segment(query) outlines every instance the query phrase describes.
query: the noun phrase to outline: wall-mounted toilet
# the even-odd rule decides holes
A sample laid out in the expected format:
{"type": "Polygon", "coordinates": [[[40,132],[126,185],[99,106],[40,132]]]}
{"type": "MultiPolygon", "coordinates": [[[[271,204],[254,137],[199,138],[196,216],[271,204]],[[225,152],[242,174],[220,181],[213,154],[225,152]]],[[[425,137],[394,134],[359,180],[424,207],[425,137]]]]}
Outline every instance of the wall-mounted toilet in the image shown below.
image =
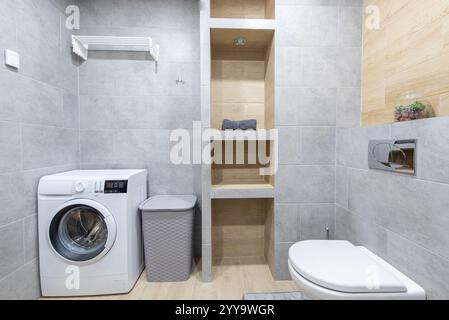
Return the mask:
{"type": "Polygon", "coordinates": [[[293,279],[306,296],[312,299],[329,300],[426,300],[426,295],[424,289],[399,271],[364,247],[357,247],[347,241],[302,241],[290,247],[288,264],[290,273],[293,279]]]}

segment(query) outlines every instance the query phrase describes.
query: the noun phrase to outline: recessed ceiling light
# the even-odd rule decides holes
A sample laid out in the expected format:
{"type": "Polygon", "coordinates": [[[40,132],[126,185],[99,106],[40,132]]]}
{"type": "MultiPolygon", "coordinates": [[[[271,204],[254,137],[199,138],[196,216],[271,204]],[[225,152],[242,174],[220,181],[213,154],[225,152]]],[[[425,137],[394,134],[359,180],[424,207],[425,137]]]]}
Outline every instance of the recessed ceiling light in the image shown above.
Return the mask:
{"type": "Polygon", "coordinates": [[[240,46],[245,46],[247,42],[247,39],[243,37],[238,37],[234,39],[234,45],[237,46],[242,47],[240,46]]]}

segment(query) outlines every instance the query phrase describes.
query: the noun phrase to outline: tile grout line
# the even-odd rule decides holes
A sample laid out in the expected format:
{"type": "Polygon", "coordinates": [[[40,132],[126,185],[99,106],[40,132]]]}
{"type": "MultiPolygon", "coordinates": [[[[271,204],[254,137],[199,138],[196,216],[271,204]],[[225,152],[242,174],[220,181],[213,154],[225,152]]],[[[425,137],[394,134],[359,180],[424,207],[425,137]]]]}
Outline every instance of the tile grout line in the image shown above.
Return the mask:
{"type": "Polygon", "coordinates": [[[338,207],[351,214],[356,216],[360,219],[367,223],[372,224],[373,224],[379,228],[391,233],[405,240],[422,249],[430,254],[439,258],[449,263],[449,258],[442,256],[438,253],[434,252],[430,249],[398,233],[397,232],[390,229],[379,224],[375,221],[367,219],[359,214],[352,211],[341,206],[342,205],[337,205],[338,207]]]}

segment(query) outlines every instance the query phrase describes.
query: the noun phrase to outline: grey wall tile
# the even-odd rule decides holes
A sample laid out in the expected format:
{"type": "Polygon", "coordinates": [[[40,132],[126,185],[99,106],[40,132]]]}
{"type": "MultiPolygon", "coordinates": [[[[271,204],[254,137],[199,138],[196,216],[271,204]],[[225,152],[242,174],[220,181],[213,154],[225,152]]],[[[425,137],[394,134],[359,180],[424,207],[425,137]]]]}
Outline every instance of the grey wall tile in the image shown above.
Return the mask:
{"type": "Polygon", "coordinates": [[[337,205],[336,210],[336,240],[347,240],[351,242],[355,245],[360,245],[364,246],[378,255],[382,257],[386,257],[388,251],[387,248],[387,230],[369,220],[365,219],[361,215],[353,213],[337,205]]]}
{"type": "Polygon", "coordinates": [[[77,71],[74,65],[66,65],[67,61],[64,61],[57,47],[56,51],[52,51],[47,55],[36,55],[31,52],[33,51],[21,51],[21,66],[20,73],[35,80],[43,82],[52,86],[62,88],[72,93],[77,93],[77,71]]]}
{"type": "Polygon", "coordinates": [[[204,190],[202,190],[202,209],[201,207],[202,215],[202,220],[201,218],[203,234],[202,235],[203,244],[208,244],[209,246],[212,242],[211,234],[212,222],[212,216],[211,211],[212,203],[209,194],[211,193],[204,190]]]}
{"type": "Polygon", "coordinates": [[[342,86],[345,87],[356,87],[361,85],[361,48],[357,47],[349,47],[337,48],[329,47],[323,48],[309,47],[302,50],[303,58],[303,82],[305,86],[312,87],[329,87],[334,88],[342,86]]]}
{"type": "Polygon", "coordinates": [[[163,96],[81,96],[81,128],[88,130],[111,129],[166,129],[191,128],[194,114],[200,104],[199,100],[199,96],[163,96]]]}
{"type": "Polygon", "coordinates": [[[18,268],[24,263],[25,257],[24,248],[23,221],[19,221],[14,223],[4,226],[0,228],[0,255],[2,258],[0,261],[0,279],[3,278],[18,268]]]}
{"type": "Polygon", "coordinates": [[[26,78],[19,78],[15,89],[15,105],[20,111],[22,122],[33,124],[62,127],[63,123],[63,118],[62,97],[60,89],[37,81],[26,78]]]}
{"type": "Polygon", "coordinates": [[[449,183],[449,140],[447,134],[449,131],[449,117],[431,119],[415,121],[408,123],[396,123],[391,126],[391,135],[393,139],[418,139],[418,161],[417,174],[420,179],[428,180],[445,183],[449,183]]]}
{"type": "MultiPolygon", "coordinates": [[[[193,166],[174,166],[169,163],[169,154],[171,146],[169,139],[170,130],[180,128],[191,129],[193,120],[201,120],[200,81],[200,63],[199,2],[192,0],[148,1],[140,0],[86,1],[80,0],[83,30],[84,34],[97,34],[125,36],[152,36],[154,41],[160,45],[160,59],[157,66],[143,54],[112,52],[98,52],[91,55],[89,61],[82,63],[79,68],[80,88],[81,168],[113,168],[140,167],[149,169],[149,187],[151,195],[164,194],[197,194],[202,192],[200,187],[196,186],[201,180],[201,171],[193,166]],[[186,82],[182,85],[177,85],[176,80],[181,77],[186,82]]],[[[203,230],[197,225],[196,231],[203,230]]]]}
{"type": "Polygon", "coordinates": [[[334,7],[316,6],[311,7],[297,6],[278,6],[276,14],[277,16],[277,41],[279,45],[284,46],[333,46],[337,44],[338,8],[334,7]]]}
{"type": "Polygon", "coordinates": [[[335,127],[302,127],[300,130],[300,164],[313,165],[331,165],[335,164],[335,160],[336,132],[335,127]]]}
{"type": "Polygon", "coordinates": [[[96,131],[92,130],[83,130],[80,132],[81,150],[81,163],[94,163],[98,162],[109,163],[114,163],[116,155],[115,150],[116,132],[112,130],[100,130],[96,131]]]}
{"type": "Polygon", "coordinates": [[[344,6],[339,8],[338,29],[338,44],[341,46],[356,46],[360,47],[362,44],[362,36],[363,12],[362,7],[358,6],[344,6]]]}
{"type": "Polygon", "coordinates": [[[98,161],[96,162],[91,162],[81,163],[80,168],[80,169],[87,170],[103,170],[107,169],[114,170],[127,170],[131,168],[136,169],[148,170],[148,164],[146,163],[132,162],[125,162],[119,163],[112,161],[111,162],[105,161],[98,161]]]}
{"type": "Polygon", "coordinates": [[[33,215],[28,217],[24,219],[23,225],[24,229],[24,237],[25,259],[26,262],[30,262],[38,257],[38,238],[37,215],[33,215]]]}
{"type": "Polygon", "coordinates": [[[21,146],[20,129],[19,125],[15,123],[5,122],[0,122],[0,173],[17,171],[21,169],[21,146]]]}
{"type": "Polygon", "coordinates": [[[73,1],[71,0],[49,0],[52,5],[58,10],[61,12],[65,12],[65,10],[69,5],[73,4],[73,1]]]}
{"type": "Polygon", "coordinates": [[[58,166],[71,163],[76,163],[78,158],[78,132],[72,129],[67,129],[52,127],[30,126],[22,126],[23,152],[23,165],[24,169],[32,169],[49,167],[54,166],[58,166]]]}
{"type": "Polygon", "coordinates": [[[292,125],[301,126],[335,126],[336,122],[336,90],[325,88],[306,88],[291,87],[287,88],[278,88],[278,97],[276,105],[276,124],[279,126],[288,126],[292,125]]]}
{"type": "Polygon", "coordinates": [[[13,173],[9,174],[0,175],[0,204],[1,208],[9,208],[6,210],[2,210],[0,217],[0,226],[12,223],[36,212],[35,210],[36,206],[36,193],[31,197],[26,194],[24,176],[20,173],[13,173]],[[16,201],[19,197],[22,201],[16,201]]]}
{"type": "Polygon", "coordinates": [[[72,164],[66,164],[59,166],[50,167],[23,171],[18,174],[18,183],[22,206],[22,213],[21,217],[26,217],[37,214],[37,204],[36,197],[38,190],[38,186],[40,178],[46,175],[69,171],[74,170],[79,168],[79,166],[76,162],[77,159],[74,159],[72,164]]]}
{"type": "Polygon", "coordinates": [[[449,261],[431,253],[420,246],[392,232],[387,232],[387,250],[388,248],[387,260],[415,281],[425,289],[428,299],[447,299],[449,295],[449,284],[447,280],[449,276],[449,261]]]}
{"type": "Polygon", "coordinates": [[[63,110],[64,120],[63,124],[64,128],[76,129],[77,130],[79,129],[80,123],[79,103],[79,99],[77,95],[71,93],[65,92],[63,95],[63,110]]]}
{"type": "Polygon", "coordinates": [[[360,126],[361,108],[361,87],[356,87],[354,88],[339,88],[337,96],[337,106],[336,117],[337,127],[347,127],[351,128],[360,126]]]}
{"type": "Polygon", "coordinates": [[[49,53],[53,50],[59,51],[59,46],[60,36],[59,32],[60,28],[60,12],[54,7],[50,1],[42,1],[38,3],[36,1],[28,0],[21,0],[17,2],[18,17],[17,18],[21,22],[17,24],[17,36],[19,43],[19,49],[23,52],[31,52],[41,54],[49,53]],[[45,42],[41,40],[45,38],[45,42]]]}
{"type": "MultiPolygon", "coordinates": [[[[107,36],[125,36],[147,37],[150,35],[154,42],[160,45],[160,54],[159,61],[163,63],[172,62],[188,62],[190,63],[199,61],[200,51],[197,46],[199,43],[199,32],[193,28],[184,29],[170,28],[165,28],[158,26],[149,28],[145,27],[135,27],[137,28],[121,27],[116,25],[112,26],[108,26],[98,25],[85,27],[83,24],[83,34],[99,34],[107,36]]],[[[104,57],[108,57],[118,56],[125,57],[124,53],[118,53],[114,56],[109,53],[97,53],[93,52],[93,58],[104,57]]],[[[134,54],[133,57],[138,57],[143,59],[146,55],[134,54]]]]}
{"type": "Polygon", "coordinates": [[[46,125],[51,126],[57,126],[61,127],[63,124],[63,115],[61,90],[59,88],[25,77],[19,75],[13,72],[7,71],[0,73],[0,83],[5,90],[0,101],[0,114],[3,120],[17,121],[21,121],[25,123],[46,125]]]}
{"type": "Polygon", "coordinates": [[[339,0],[339,5],[342,6],[347,6],[362,7],[363,5],[363,0],[339,0]]]}
{"type": "Polygon", "coordinates": [[[335,239],[335,204],[322,204],[320,205],[300,205],[299,208],[300,224],[299,231],[300,239],[301,241],[308,240],[327,240],[328,238],[327,227],[329,230],[329,239],[335,239]]]}
{"type": "Polygon", "coordinates": [[[84,63],[79,69],[80,85],[80,91],[81,95],[132,96],[155,95],[199,95],[200,90],[199,75],[199,63],[159,63],[156,70],[154,62],[149,61],[117,60],[113,60],[113,56],[108,59],[92,59],[84,63]],[[177,85],[176,80],[181,77],[185,80],[185,85],[177,85]]]}
{"type": "Polygon", "coordinates": [[[347,239],[359,245],[365,246],[382,257],[424,287],[430,299],[441,299],[449,297],[449,290],[443,279],[447,277],[447,265],[449,256],[445,247],[449,240],[445,231],[449,225],[449,221],[443,213],[448,204],[446,195],[448,191],[445,176],[445,157],[446,139],[443,133],[447,128],[447,117],[385,126],[350,129],[338,129],[337,153],[339,166],[337,168],[337,209],[336,222],[338,239],[347,239]],[[357,150],[366,150],[366,143],[371,139],[384,139],[390,137],[394,139],[406,139],[417,138],[419,143],[418,156],[418,178],[377,171],[367,171],[365,154],[357,150]],[[345,210],[346,196],[349,200],[347,206],[350,210],[345,210]],[[345,186],[349,187],[345,194],[345,186]]]}
{"type": "Polygon", "coordinates": [[[302,48],[293,46],[287,47],[277,47],[276,53],[276,85],[281,87],[286,86],[303,86],[302,73],[302,48]]]}
{"type": "Polygon", "coordinates": [[[386,228],[401,235],[443,257],[449,258],[449,254],[445,245],[449,240],[446,228],[449,224],[449,218],[442,213],[449,205],[449,200],[446,195],[449,190],[449,186],[385,173],[356,171],[351,173],[349,192],[349,209],[353,212],[360,214],[386,228]]]}
{"type": "Polygon", "coordinates": [[[43,1],[19,0],[17,1],[0,1],[0,59],[2,63],[0,69],[0,86],[2,90],[0,97],[0,206],[5,209],[0,214],[0,225],[2,241],[1,255],[6,258],[0,261],[0,299],[34,299],[40,295],[37,265],[37,229],[36,224],[37,202],[36,197],[39,178],[45,175],[79,168],[78,113],[77,61],[72,56],[70,46],[71,31],[66,30],[63,25],[64,19],[63,10],[70,1],[41,0],[43,1]],[[21,68],[17,71],[3,65],[3,52],[6,48],[18,51],[21,56],[21,68]]]}
{"type": "Polygon", "coordinates": [[[17,172],[8,174],[0,175],[0,208],[8,208],[8,210],[3,210],[0,216],[0,226],[13,223],[15,221],[21,220],[29,216],[36,214],[37,210],[37,203],[36,199],[38,183],[40,178],[45,175],[60,172],[69,171],[77,168],[76,164],[72,165],[34,170],[17,172]],[[20,198],[20,202],[16,200],[20,198]]]}
{"type": "Polygon", "coordinates": [[[287,126],[285,127],[278,127],[279,137],[279,145],[278,158],[280,164],[300,164],[300,127],[287,126]]]}
{"type": "Polygon", "coordinates": [[[81,23],[85,28],[94,26],[95,27],[99,25],[104,26],[108,26],[112,27],[114,25],[115,17],[115,4],[110,0],[98,0],[94,1],[86,0],[77,0],[77,4],[79,5],[82,19],[81,23]]]}
{"type": "Polygon", "coordinates": [[[13,273],[4,278],[0,282],[0,299],[5,300],[25,300],[38,299],[40,296],[40,286],[39,279],[38,260],[34,260],[24,265],[13,273]]]}
{"type": "Polygon", "coordinates": [[[334,203],[335,199],[335,167],[331,166],[307,166],[281,165],[278,171],[276,181],[276,199],[281,203],[334,203]]]}
{"type": "Polygon", "coordinates": [[[166,130],[121,130],[117,132],[115,149],[116,151],[116,160],[119,162],[126,162],[135,161],[139,162],[148,161],[152,163],[163,163],[165,164],[170,163],[170,144],[169,139],[170,135],[170,131],[166,130]]]}
{"type": "Polygon", "coordinates": [[[277,243],[275,246],[275,270],[274,275],[275,279],[279,281],[286,280],[290,280],[291,278],[288,268],[288,254],[290,247],[295,243],[277,243]]]}
{"type": "Polygon", "coordinates": [[[336,166],[336,204],[344,208],[348,209],[349,203],[349,175],[348,168],[340,166],[336,166]]]}
{"type": "Polygon", "coordinates": [[[211,109],[210,111],[211,100],[210,87],[206,85],[202,85],[201,88],[201,114],[202,128],[206,128],[204,129],[210,128],[211,124],[211,109]]]}
{"type": "Polygon", "coordinates": [[[202,248],[201,267],[201,277],[203,282],[212,282],[213,280],[212,267],[212,248],[210,244],[203,244],[202,248]]]}
{"type": "Polygon", "coordinates": [[[118,125],[123,128],[135,128],[135,124],[141,123],[141,127],[155,129],[165,129],[192,128],[193,114],[199,102],[199,96],[175,96],[165,96],[145,97],[146,104],[137,105],[137,109],[134,104],[127,108],[121,108],[117,110],[118,121],[118,125]],[[145,109],[141,108],[143,105],[145,109]],[[140,121],[136,118],[139,117],[140,121]]]}
{"type": "Polygon", "coordinates": [[[368,145],[370,140],[388,139],[390,136],[390,127],[387,125],[383,126],[376,126],[364,128],[341,129],[337,129],[337,164],[350,167],[364,169],[368,169],[368,145]]]}
{"type": "Polygon", "coordinates": [[[178,165],[153,163],[149,165],[150,169],[149,190],[151,196],[155,195],[178,194],[193,194],[194,190],[193,191],[194,170],[192,165],[178,165]]]}
{"type": "MultiPolygon", "coordinates": [[[[15,104],[15,93],[17,89],[15,88],[14,84],[17,78],[17,74],[15,73],[0,69],[0,87],[3,88],[2,93],[0,96],[0,119],[3,121],[20,121],[20,111],[15,104]]],[[[3,50],[1,54],[2,54],[3,56],[3,50]]],[[[2,57],[0,54],[0,59],[2,57]]]]}
{"type": "MultiPolygon", "coordinates": [[[[127,162],[131,161],[144,162],[149,161],[149,157],[154,154],[160,156],[158,149],[152,148],[153,144],[158,141],[153,139],[153,135],[151,131],[143,130],[119,130],[116,135],[116,143],[115,147],[116,159],[117,162],[127,162]],[[154,150],[154,153],[151,151],[154,150]]],[[[168,145],[167,141],[165,144],[168,145]]]]}
{"type": "Polygon", "coordinates": [[[299,241],[300,229],[300,225],[299,206],[295,204],[276,204],[275,207],[275,243],[287,242],[291,242],[290,243],[299,241]]]}
{"type": "MultiPolygon", "coordinates": [[[[125,98],[106,96],[80,96],[80,128],[83,130],[115,130],[117,127],[116,114],[116,109],[115,104],[121,103],[125,98]]],[[[137,110],[139,107],[138,103],[134,102],[136,106],[137,110]]]]}
{"type": "Polygon", "coordinates": [[[21,53],[21,68],[20,73],[57,87],[62,87],[75,93],[76,69],[69,62],[64,60],[60,48],[64,42],[65,47],[69,48],[68,43],[61,41],[60,33],[61,13],[51,2],[47,0],[38,2],[27,0],[19,0],[17,8],[18,12],[17,19],[22,22],[17,24],[17,34],[18,48],[21,53]]]}
{"type": "Polygon", "coordinates": [[[173,1],[155,0],[150,2],[143,0],[135,0],[131,1],[115,0],[109,1],[101,0],[93,2],[86,0],[80,0],[79,3],[81,7],[81,13],[84,18],[84,25],[89,26],[95,26],[99,25],[106,26],[114,26],[134,28],[135,27],[151,27],[174,28],[180,29],[187,28],[199,28],[199,6],[198,1],[189,0],[181,1],[173,1]]]}
{"type": "MultiPolygon", "coordinates": [[[[2,30],[0,37],[0,61],[4,61],[4,50],[9,49],[16,50],[16,19],[17,10],[15,2],[7,1],[0,1],[0,30],[2,30]]],[[[0,70],[7,67],[1,62],[1,65],[0,70]]]]}

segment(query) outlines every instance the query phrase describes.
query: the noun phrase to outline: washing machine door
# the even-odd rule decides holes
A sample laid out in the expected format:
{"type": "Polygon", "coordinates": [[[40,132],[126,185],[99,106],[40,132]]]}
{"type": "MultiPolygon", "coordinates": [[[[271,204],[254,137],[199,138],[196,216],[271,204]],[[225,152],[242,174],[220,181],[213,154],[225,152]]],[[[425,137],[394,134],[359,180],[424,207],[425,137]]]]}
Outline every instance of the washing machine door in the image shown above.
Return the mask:
{"type": "Polygon", "coordinates": [[[116,234],[116,224],[114,219],[110,212],[102,205],[94,201],[80,199],[65,203],[57,213],[51,222],[49,230],[49,236],[52,247],[61,257],[71,262],[77,263],[94,262],[99,260],[109,252],[115,242],[116,234]]]}

